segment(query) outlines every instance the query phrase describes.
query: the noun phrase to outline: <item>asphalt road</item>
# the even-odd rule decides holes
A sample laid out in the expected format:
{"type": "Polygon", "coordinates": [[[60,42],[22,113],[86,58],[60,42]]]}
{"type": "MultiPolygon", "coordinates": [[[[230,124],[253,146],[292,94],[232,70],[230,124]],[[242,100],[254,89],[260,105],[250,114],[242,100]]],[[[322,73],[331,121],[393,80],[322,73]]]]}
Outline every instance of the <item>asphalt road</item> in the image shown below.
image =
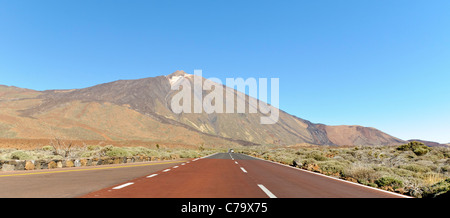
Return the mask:
{"type": "Polygon", "coordinates": [[[0,172],[0,198],[72,198],[87,194],[110,186],[147,175],[148,173],[157,172],[166,168],[179,164],[186,160],[179,160],[177,161],[168,161],[148,162],[114,165],[106,165],[91,167],[86,167],[68,168],[45,170],[23,171],[0,172]]]}
{"type": "Polygon", "coordinates": [[[144,176],[107,187],[78,197],[89,198],[396,198],[407,197],[397,194],[384,191],[341,180],[319,174],[258,159],[243,154],[231,153],[219,153],[208,157],[186,161],[168,166],[158,171],[154,171],[144,176]]]}

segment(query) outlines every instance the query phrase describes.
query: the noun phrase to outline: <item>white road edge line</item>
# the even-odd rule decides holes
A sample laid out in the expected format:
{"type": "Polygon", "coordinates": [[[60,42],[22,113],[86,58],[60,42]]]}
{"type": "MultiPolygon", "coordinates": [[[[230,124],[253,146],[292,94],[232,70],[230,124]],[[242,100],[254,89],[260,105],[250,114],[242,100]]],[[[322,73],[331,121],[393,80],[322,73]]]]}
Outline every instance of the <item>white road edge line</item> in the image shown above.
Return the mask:
{"type": "Polygon", "coordinates": [[[301,171],[325,177],[342,182],[343,182],[358,186],[374,190],[390,194],[405,198],[415,198],[410,196],[404,195],[397,193],[384,190],[372,187],[357,183],[352,182],[337,178],[329,176],[319,173],[310,171],[295,167],[287,165],[282,164],[277,162],[267,160],[256,157],[250,156],[245,154],[241,154],[247,156],[261,160],[276,164],[283,166],[288,167],[301,171]]]}
{"type": "Polygon", "coordinates": [[[161,171],[163,172],[167,172],[171,170],[172,169],[167,169],[165,170],[161,171]]]}
{"type": "Polygon", "coordinates": [[[267,196],[268,194],[269,198],[277,198],[274,194],[267,189],[264,185],[260,184],[258,184],[258,187],[264,191],[267,196]]]}
{"type": "Polygon", "coordinates": [[[247,171],[242,167],[239,168],[245,173],[247,173],[247,171]]]}
{"type": "Polygon", "coordinates": [[[180,166],[175,166],[172,168],[178,168],[180,166]]]}
{"type": "Polygon", "coordinates": [[[128,183],[126,183],[115,187],[111,189],[115,189],[115,190],[123,188],[130,185],[135,184],[132,182],[128,183]]]}
{"type": "Polygon", "coordinates": [[[148,176],[145,178],[150,178],[158,175],[159,174],[153,174],[148,176]]]}
{"type": "Polygon", "coordinates": [[[235,160],[235,164],[238,164],[237,160],[236,162],[235,160]]]}

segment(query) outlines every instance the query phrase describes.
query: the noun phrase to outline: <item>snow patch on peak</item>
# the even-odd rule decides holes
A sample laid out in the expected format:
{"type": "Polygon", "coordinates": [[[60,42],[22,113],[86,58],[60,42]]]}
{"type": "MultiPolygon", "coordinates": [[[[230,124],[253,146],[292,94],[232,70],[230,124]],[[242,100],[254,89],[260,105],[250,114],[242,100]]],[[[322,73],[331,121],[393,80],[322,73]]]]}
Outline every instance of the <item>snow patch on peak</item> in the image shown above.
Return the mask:
{"type": "Polygon", "coordinates": [[[185,77],[182,76],[171,76],[173,77],[169,78],[169,81],[171,85],[172,86],[181,79],[185,77]]]}
{"type": "Polygon", "coordinates": [[[169,78],[168,79],[172,87],[175,83],[176,83],[180,81],[182,81],[180,80],[184,78],[188,78],[192,76],[193,76],[193,75],[185,73],[184,71],[179,71],[181,70],[177,71],[165,77],[169,78]]]}
{"type": "Polygon", "coordinates": [[[174,72],[166,76],[166,77],[170,79],[172,77],[179,76],[183,76],[190,75],[181,70],[178,70],[174,72]]]}

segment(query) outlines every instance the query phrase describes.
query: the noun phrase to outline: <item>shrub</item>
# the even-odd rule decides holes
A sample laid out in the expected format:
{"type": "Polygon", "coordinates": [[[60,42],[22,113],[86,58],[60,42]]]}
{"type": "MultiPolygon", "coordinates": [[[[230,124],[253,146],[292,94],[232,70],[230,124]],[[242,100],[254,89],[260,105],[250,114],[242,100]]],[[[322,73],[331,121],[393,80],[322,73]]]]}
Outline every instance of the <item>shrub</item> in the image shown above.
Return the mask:
{"type": "Polygon", "coordinates": [[[407,150],[413,151],[416,155],[420,156],[426,154],[430,151],[431,151],[431,148],[430,148],[424,144],[420,142],[412,141],[414,142],[410,142],[407,144],[401,145],[397,147],[397,150],[404,151],[409,151],[407,150]]]}
{"type": "Polygon", "coordinates": [[[430,148],[425,146],[421,146],[421,147],[414,148],[413,151],[416,155],[420,156],[426,154],[430,151],[430,148]]]}
{"type": "Polygon", "coordinates": [[[376,180],[375,179],[375,184],[376,184],[380,187],[385,187],[390,186],[394,188],[394,189],[402,186],[403,184],[403,182],[402,181],[392,177],[386,176],[384,177],[382,177],[376,180]]]}
{"type": "Polygon", "coordinates": [[[441,167],[440,170],[440,171],[445,173],[446,172],[450,172],[450,166],[446,165],[445,165],[441,167]]]}
{"type": "Polygon", "coordinates": [[[421,173],[418,173],[410,170],[399,168],[392,168],[392,174],[399,176],[402,178],[412,179],[413,178],[419,178],[421,173]]]}
{"type": "Polygon", "coordinates": [[[288,165],[292,165],[293,163],[294,158],[287,156],[277,156],[276,159],[277,162],[288,165]]]}
{"type": "Polygon", "coordinates": [[[29,160],[33,159],[31,155],[30,155],[24,151],[22,151],[18,150],[20,151],[16,151],[12,153],[11,152],[10,158],[16,160],[29,160]]]}
{"type": "Polygon", "coordinates": [[[87,158],[98,156],[100,156],[97,151],[84,151],[86,152],[81,152],[78,154],[80,157],[87,158]]]}
{"type": "Polygon", "coordinates": [[[332,174],[336,174],[343,175],[344,171],[344,170],[347,166],[342,162],[331,160],[333,161],[327,161],[319,162],[318,165],[323,172],[325,173],[332,174]]]}
{"type": "Polygon", "coordinates": [[[379,173],[370,166],[368,165],[357,164],[347,168],[344,171],[344,176],[353,178],[357,180],[361,183],[372,182],[379,178],[379,173]]]}
{"type": "Polygon", "coordinates": [[[402,151],[406,151],[411,150],[411,144],[409,143],[407,144],[401,145],[397,147],[397,150],[402,151]]]}
{"type": "Polygon", "coordinates": [[[326,157],[322,155],[322,153],[318,151],[313,151],[311,152],[307,154],[306,153],[306,158],[311,158],[317,161],[324,161],[328,159],[326,157]]]}
{"type": "Polygon", "coordinates": [[[407,164],[409,165],[404,165],[400,166],[400,168],[412,171],[417,173],[420,172],[424,173],[427,172],[431,171],[431,169],[429,167],[417,164],[407,164]]]}
{"type": "Polygon", "coordinates": [[[118,147],[112,147],[111,149],[104,153],[108,156],[111,157],[124,157],[129,156],[129,152],[125,149],[118,147]]]}
{"type": "Polygon", "coordinates": [[[135,156],[140,155],[153,156],[157,156],[157,151],[153,149],[148,148],[140,146],[138,147],[134,147],[124,148],[128,153],[128,155],[135,156]]]}
{"type": "Polygon", "coordinates": [[[43,146],[42,149],[44,151],[53,151],[56,149],[52,146],[48,145],[47,146],[43,146]]]}
{"type": "Polygon", "coordinates": [[[432,197],[436,197],[440,195],[447,194],[450,190],[450,178],[447,179],[442,181],[435,184],[430,187],[423,193],[423,197],[427,198],[432,197]]]}
{"type": "Polygon", "coordinates": [[[89,145],[88,147],[87,145],[87,150],[90,151],[99,150],[101,147],[98,145],[89,145]]]}

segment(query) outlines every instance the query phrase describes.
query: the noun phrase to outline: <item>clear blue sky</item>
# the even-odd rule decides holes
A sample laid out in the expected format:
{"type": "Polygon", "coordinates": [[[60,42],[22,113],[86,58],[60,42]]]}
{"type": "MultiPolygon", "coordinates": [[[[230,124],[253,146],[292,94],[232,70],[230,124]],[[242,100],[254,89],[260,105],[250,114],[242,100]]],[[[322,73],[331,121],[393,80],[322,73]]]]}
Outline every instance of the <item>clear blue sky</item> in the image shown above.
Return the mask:
{"type": "Polygon", "coordinates": [[[80,88],[121,79],[135,79],[169,74],[177,69],[192,73],[196,69],[203,69],[203,77],[217,77],[223,79],[227,77],[253,77],[280,78],[280,109],[313,122],[334,125],[360,125],[374,127],[402,139],[418,138],[446,143],[450,142],[450,0],[421,1],[409,0],[333,0],[255,1],[245,0],[164,1],[67,0],[0,0],[0,84],[29,88],[38,90],[80,88]]]}

